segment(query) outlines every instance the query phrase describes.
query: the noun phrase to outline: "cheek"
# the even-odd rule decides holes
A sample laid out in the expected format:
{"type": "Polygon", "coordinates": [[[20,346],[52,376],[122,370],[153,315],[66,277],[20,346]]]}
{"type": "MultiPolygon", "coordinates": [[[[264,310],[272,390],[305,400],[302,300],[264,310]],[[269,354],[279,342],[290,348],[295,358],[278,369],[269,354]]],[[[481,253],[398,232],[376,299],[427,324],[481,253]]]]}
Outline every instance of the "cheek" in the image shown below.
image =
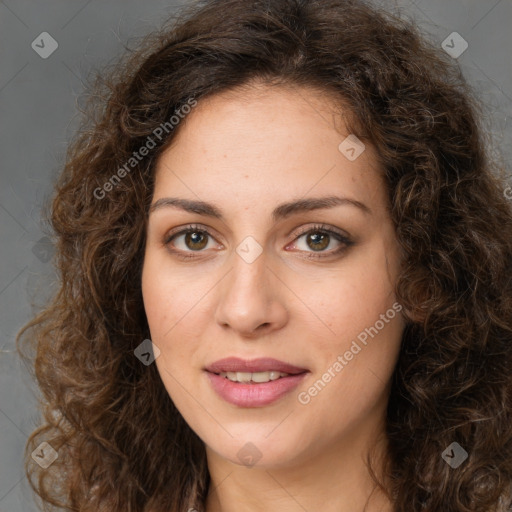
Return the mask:
{"type": "Polygon", "coordinates": [[[162,260],[150,252],[145,258],[141,282],[144,306],[149,327],[151,340],[159,349],[160,353],[155,362],[162,381],[170,397],[178,408],[183,408],[182,399],[183,392],[181,383],[186,382],[190,366],[191,353],[194,349],[193,337],[189,334],[184,334],[183,327],[187,325],[187,313],[192,307],[193,296],[176,274],[166,270],[166,265],[162,260]]]}
{"type": "Polygon", "coordinates": [[[205,362],[201,359],[202,335],[207,327],[203,323],[212,316],[205,310],[209,307],[207,292],[215,282],[208,273],[182,272],[170,267],[164,255],[149,251],[145,260],[142,275],[142,294],[152,342],[160,349],[160,356],[155,360],[162,379],[170,395],[174,400],[182,391],[179,384],[187,381],[190,377],[190,371],[205,362]]]}
{"type": "Polygon", "coordinates": [[[371,250],[360,251],[347,259],[339,269],[323,276],[314,283],[310,282],[305,284],[302,292],[311,308],[330,330],[322,338],[331,336],[338,341],[334,344],[338,349],[379,320],[381,314],[385,314],[396,302],[394,287],[396,276],[396,268],[389,268],[387,261],[390,259],[384,244],[378,244],[371,250]]]}
{"type": "Polygon", "coordinates": [[[384,399],[387,385],[395,367],[404,326],[403,319],[394,292],[396,268],[389,268],[387,261],[393,261],[388,247],[383,243],[375,245],[373,250],[361,251],[334,276],[318,282],[316,287],[309,286],[308,295],[312,308],[325,325],[318,328],[315,338],[315,350],[316,354],[315,379],[302,390],[301,403],[315,402],[314,408],[333,411],[332,428],[336,429],[342,412],[347,422],[368,412],[384,399]]]}
{"type": "MultiPolygon", "coordinates": [[[[318,283],[316,288],[310,286],[309,295],[313,309],[330,329],[320,328],[316,336],[315,349],[319,356],[319,364],[315,367],[318,380],[310,383],[311,387],[304,389],[303,403],[315,400],[316,407],[334,410],[338,407],[346,413],[348,418],[364,414],[381,401],[397,360],[404,324],[400,306],[397,302],[394,292],[396,268],[389,268],[388,263],[391,259],[389,249],[383,244],[376,245],[374,250],[360,251],[357,258],[347,264],[337,275],[318,283]]],[[[334,429],[339,418],[335,413],[336,419],[332,425],[334,429]]]]}
{"type": "Polygon", "coordinates": [[[206,282],[200,276],[171,270],[164,257],[150,253],[145,258],[142,276],[142,292],[145,310],[152,336],[162,343],[167,344],[171,342],[176,331],[192,326],[191,320],[197,312],[201,310],[201,301],[205,293],[206,282]]]}

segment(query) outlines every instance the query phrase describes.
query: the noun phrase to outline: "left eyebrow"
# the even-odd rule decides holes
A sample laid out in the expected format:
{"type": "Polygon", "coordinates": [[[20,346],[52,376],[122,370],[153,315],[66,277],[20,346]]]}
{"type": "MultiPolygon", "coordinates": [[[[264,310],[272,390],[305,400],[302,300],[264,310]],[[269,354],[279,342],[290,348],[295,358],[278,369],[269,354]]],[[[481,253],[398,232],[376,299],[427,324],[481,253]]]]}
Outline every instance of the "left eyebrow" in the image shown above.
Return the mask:
{"type": "MultiPolygon", "coordinates": [[[[317,198],[308,198],[296,200],[280,204],[272,211],[272,218],[274,222],[302,212],[315,210],[332,208],[338,206],[351,206],[356,207],[366,214],[371,215],[373,214],[372,210],[362,202],[350,198],[337,196],[329,196],[317,198]]],[[[225,219],[221,209],[215,205],[207,202],[202,201],[168,197],[159,199],[150,206],[149,214],[164,207],[171,207],[176,208],[225,221],[225,219]]]]}

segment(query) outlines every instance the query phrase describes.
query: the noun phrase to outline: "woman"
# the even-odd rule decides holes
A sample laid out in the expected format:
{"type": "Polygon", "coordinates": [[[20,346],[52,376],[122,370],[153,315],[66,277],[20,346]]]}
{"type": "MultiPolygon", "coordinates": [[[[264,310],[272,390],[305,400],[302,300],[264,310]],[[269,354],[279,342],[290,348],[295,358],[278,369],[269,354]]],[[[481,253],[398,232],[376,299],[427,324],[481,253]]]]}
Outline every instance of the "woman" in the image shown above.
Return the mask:
{"type": "Polygon", "coordinates": [[[478,105],[451,58],[422,40],[414,27],[357,0],[216,0],[193,7],[177,24],[154,35],[112,75],[93,123],[83,128],[71,149],[52,204],[51,221],[57,237],[61,288],[53,302],[21,332],[37,349],[35,372],[44,396],[45,423],[33,433],[27,445],[27,473],[40,479],[32,485],[44,501],[72,510],[229,512],[234,510],[415,511],[506,511],[512,506],[512,303],[511,299],[512,213],[504,193],[506,183],[486,154],[478,121],[478,105]],[[45,470],[28,458],[45,441],[58,456],[45,470]]]}

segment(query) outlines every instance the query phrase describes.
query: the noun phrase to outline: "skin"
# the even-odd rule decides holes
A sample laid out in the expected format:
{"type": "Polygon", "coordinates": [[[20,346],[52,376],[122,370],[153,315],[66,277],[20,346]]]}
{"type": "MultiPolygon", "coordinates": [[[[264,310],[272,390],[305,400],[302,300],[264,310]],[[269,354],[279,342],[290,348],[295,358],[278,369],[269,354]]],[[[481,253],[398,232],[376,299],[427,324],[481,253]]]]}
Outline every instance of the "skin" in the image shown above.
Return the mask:
{"type": "Polygon", "coordinates": [[[367,453],[374,448],[377,463],[385,458],[384,421],[390,381],[397,359],[404,323],[402,314],[396,314],[307,404],[299,403],[298,395],[312,387],[361,333],[395,305],[394,287],[399,269],[399,249],[388,210],[387,193],[374,149],[367,142],[365,151],[352,162],[337,147],[349,134],[340,116],[334,116],[334,100],[312,89],[256,85],[202,99],[179,127],[178,135],[157,162],[153,203],[167,196],[213,203],[225,214],[222,220],[170,206],[155,209],[149,216],[142,284],[144,303],[153,342],[161,351],[155,362],[167,391],[188,424],[204,442],[212,481],[205,509],[212,512],[263,511],[361,511],[391,511],[390,503],[375,489],[364,462],[367,453]],[[248,359],[267,356],[304,368],[310,372],[297,389],[268,406],[252,408],[235,406],[223,400],[213,391],[203,367],[228,355],[248,359]],[[297,213],[274,222],[270,212],[281,203],[299,199],[338,195],[364,203],[370,212],[349,204],[297,213]],[[348,235],[353,244],[347,247],[331,235],[319,250],[305,232],[319,223],[348,235]],[[235,250],[248,235],[254,238],[264,251],[249,264],[235,250]],[[169,232],[187,228],[188,224],[197,224],[212,235],[189,240],[182,233],[166,245],[169,232]],[[261,454],[255,465],[247,466],[236,454],[250,441],[261,454]],[[182,254],[192,254],[193,259],[181,260],[171,248],[182,254]],[[333,254],[338,247],[345,247],[341,254],[333,254]],[[324,255],[310,260],[307,255],[324,255]]]}

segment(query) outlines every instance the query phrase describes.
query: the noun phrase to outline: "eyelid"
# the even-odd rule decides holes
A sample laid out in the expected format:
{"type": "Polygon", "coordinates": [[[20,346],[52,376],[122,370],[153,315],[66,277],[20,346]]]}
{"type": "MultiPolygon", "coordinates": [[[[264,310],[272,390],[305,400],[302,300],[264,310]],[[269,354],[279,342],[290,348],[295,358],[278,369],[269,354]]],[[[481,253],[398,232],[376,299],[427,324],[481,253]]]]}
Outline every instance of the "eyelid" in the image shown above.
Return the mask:
{"type": "Polygon", "coordinates": [[[299,228],[296,230],[291,232],[290,235],[294,237],[294,241],[298,237],[299,237],[310,232],[320,231],[324,232],[337,234],[344,241],[350,244],[351,240],[350,235],[342,230],[326,224],[322,223],[317,223],[304,227],[299,228]]]}
{"type": "Polygon", "coordinates": [[[195,231],[204,232],[212,238],[216,239],[211,232],[215,230],[211,228],[201,224],[193,223],[194,224],[189,224],[175,228],[171,230],[164,235],[164,242],[165,244],[169,243],[174,236],[180,235],[195,231]]]}

